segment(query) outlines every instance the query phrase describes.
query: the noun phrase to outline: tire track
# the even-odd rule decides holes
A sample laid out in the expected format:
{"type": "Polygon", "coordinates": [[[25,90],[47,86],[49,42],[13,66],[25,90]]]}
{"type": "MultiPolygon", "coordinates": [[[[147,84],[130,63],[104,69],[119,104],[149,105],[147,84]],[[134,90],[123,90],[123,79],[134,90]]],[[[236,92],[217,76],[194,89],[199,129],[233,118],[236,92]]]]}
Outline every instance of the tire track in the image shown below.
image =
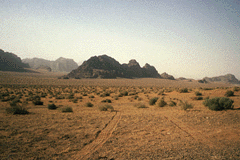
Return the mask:
{"type": "Polygon", "coordinates": [[[188,126],[182,122],[170,116],[164,116],[164,118],[171,122],[173,124],[178,128],[185,133],[194,140],[200,143],[200,144],[204,144],[210,146],[208,147],[213,147],[217,145],[213,143],[209,138],[209,137],[202,135],[204,134],[199,133],[199,130],[197,130],[188,126]]]}
{"type": "Polygon", "coordinates": [[[79,160],[83,159],[87,159],[95,152],[100,148],[101,148],[104,143],[110,138],[117,125],[121,118],[121,114],[120,112],[116,112],[116,113],[112,118],[105,126],[102,130],[97,133],[96,138],[93,142],[89,144],[84,147],[78,154],[73,157],[73,159],[79,160]]]}

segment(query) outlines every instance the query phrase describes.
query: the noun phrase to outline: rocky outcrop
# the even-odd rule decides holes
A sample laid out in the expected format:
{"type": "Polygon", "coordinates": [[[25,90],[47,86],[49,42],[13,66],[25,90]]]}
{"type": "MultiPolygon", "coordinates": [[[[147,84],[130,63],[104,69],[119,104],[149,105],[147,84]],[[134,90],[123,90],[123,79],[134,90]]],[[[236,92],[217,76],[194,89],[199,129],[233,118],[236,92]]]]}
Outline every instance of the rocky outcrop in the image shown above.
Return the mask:
{"type": "Polygon", "coordinates": [[[203,78],[203,81],[208,82],[220,82],[227,83],[238,84],[240,83],[239,81],[234,75],[230,74],[226,74],[226,75],[219,76],[210,78],[208,77],[203,78]]]}
{"type": "Polygon", "coordinates": [[[169,75],[165,72],[161,74],[161,77],[165,79],[175,80],[175,78],[171,75],[169,75]]]}
{"type": "Polygon", "coordinates": [[[0,49],[0,70],[3,71],[12,71],[23,72],[28,71],[23,68],[30,68],[29,65],[22,62],[21,58],[14,54],[13,53],[5,52],[4,51],[0,49]]]}
{"type": "Polygon", "coordinates": [[[157,78],[161,78],[161,77],[155,68],[156,67],[150,66],[152,65],[146,64],[142,69],[139,64],[135,59],[130,60],[128,64],[120,64],[119,62],[112,58],[106,55],[102,55],[100,56],[96,56],[92,57],[88,60],[83,62],[83,64],[76,69],[71,72],[67,75],[62,78],[77,78],[75,79],[84,78],[118,78],[116,77],[125,78],[141,78],[148,77],[157,78]]]}
{"type": "Polygon", "coordinates": [[[54,61],[51,61],[43,59],[38,58],[28,59],[23,59],[24,64],[25,63],[28,63],[31,68],[36,69],[41,66],[46,66],[50,67],[53,72],[69,72],[78,67],[77,63],[72,59],[69,59],[61,57],[54,61]]]}

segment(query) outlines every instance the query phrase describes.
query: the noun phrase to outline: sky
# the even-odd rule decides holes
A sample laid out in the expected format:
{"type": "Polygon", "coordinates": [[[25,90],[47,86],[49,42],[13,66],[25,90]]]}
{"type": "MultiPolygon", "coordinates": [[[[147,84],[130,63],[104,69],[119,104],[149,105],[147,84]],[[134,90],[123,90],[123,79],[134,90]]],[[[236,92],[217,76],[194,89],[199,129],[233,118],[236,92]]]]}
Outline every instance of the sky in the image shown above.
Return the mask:
{"type": "Polygon", "coordinates": [[[240,0],[66,0],[0,0],[0,49],[17,54],[21,58],[32,58],[36,57],[51,60],[55,60],[60,57],[71,58],[77,62],[83,62],[91,57],[105,54],[113,58],[121,63],[127,63],[132,59],[136,59],[142,67],[147,63],[154,66],[160,74],[166,72],[176,78],[181,77],[198,79],[223,75],[230,73],[234,74],[240,81],[240,0]]]}

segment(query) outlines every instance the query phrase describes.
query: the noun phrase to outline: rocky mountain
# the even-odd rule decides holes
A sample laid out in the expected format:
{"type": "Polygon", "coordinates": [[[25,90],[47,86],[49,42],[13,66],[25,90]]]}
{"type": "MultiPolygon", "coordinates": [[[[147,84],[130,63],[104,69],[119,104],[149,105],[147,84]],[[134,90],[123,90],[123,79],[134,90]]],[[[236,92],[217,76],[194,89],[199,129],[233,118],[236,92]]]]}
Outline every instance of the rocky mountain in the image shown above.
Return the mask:
{"type": "Polygon", "coordinates": [[[171,75],[169,75],[165,72],[161,74],[161,77],[165,79],[169,79],[174,80],[176,79],[171,75]]]}
{"type": "Polygon", "coordinates": [[[13,53],[5,52],[4,51],[0,49],[0,70],[3,71],[13,71],[22,72],[27,71],[23,68],[30,68],[29,65],[22,62],[21,58],[14,54],[13,53]]]}
{"type": "Polygon", "coordinates": [[[102,55],[100,56],[96,56],[92,57],[86,61],[82,62],[84,63],[76,69],[71,72],[67,75],[66,75],[62,78],[74,78],[78,79],[83,78],[131,78],[141,78],[148,77],[157,78],[161,78],[160,74],[157,71],[154,67],[148,64],[145,64],[145,66],[141,68],[138,62],[134,59],[130,60],[128,64],[120,64],[119,62],[112,58],[106,55],[102,55]]]}
{"type": "Polygon", "coordinates": [[[234,75],[230,74],[226,74],[226,75],[219,76],[210,78],[208,77],[203,78],[203,80],[201,81],[208,82],[221,82],[226,83],[239,84],[240,82],[234,75]]]}
{"type": "Polygon", "coordinates": [[[69,72],[78,67],[78,65],[73,59],[69,59],[61,57],[54,61],[52,61],[38,58],[28,59],[23,59],[24,64],[25,63],[28,63],[31,68],[36,69],[41,66],[45,66],[50,67],[53,72],[69,72]]]}

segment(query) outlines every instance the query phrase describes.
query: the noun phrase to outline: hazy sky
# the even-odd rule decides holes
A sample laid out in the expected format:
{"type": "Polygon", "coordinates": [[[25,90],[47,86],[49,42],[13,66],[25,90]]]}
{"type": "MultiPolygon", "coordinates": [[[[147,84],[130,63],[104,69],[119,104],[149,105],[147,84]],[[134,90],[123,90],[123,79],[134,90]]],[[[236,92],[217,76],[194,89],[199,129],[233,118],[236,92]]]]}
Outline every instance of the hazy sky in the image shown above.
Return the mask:
{"type": "Polygon", "coordinates": [[[72,58],[77,62],[86,60],[93,56],[98,55],[106,54],[114,58],[121,63],[127,63],[131,59],[136,59],[142,67],[146,62],[155,66],[159,73],[167,72],[175,77],[182,77],[200,79],[206,76],[216,76],[233,73],[240,81],[240,0],[0,0],[0,49],[14,53],[23,59],[36,57],[45,59],[54,60],[60,57],[72,58]]]}

